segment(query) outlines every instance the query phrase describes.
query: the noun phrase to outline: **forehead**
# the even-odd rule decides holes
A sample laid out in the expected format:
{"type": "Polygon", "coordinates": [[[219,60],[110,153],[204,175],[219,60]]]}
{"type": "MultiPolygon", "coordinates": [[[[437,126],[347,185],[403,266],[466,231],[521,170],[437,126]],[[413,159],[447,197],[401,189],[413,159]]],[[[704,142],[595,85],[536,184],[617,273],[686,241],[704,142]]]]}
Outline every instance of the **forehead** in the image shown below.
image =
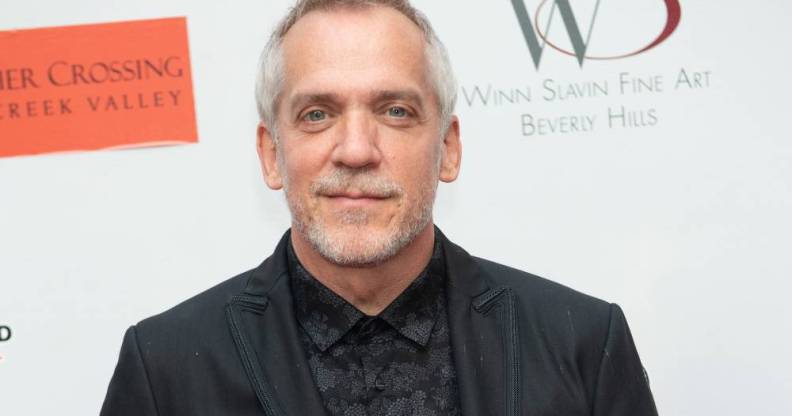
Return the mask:
{"type": "Polygon", "coordinates": [[[327,11],[313,11],[300,18],[284,37],[283,44],[285,71],[283,98],[287,98],[294,93],[367,93],[373,90],[403,89],[407,88],[428,92],[424,35],[418,27],[404,15],[390,8],[379,6],[360,8],[340,8],[327,11]]]}

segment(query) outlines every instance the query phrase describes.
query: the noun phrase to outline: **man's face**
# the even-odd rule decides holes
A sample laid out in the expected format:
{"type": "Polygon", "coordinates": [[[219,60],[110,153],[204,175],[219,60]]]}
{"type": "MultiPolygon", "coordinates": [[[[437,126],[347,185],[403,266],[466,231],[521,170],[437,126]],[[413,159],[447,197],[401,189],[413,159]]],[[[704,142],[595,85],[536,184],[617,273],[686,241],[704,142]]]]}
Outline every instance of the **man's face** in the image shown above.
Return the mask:
{"type": "MultiPolygon", "coordinates": [[[[438,179],[454,180],[440,165],[448,152],[446,141],[440,138],[441,129],[436,99],[428,79],[423,34],[409,19],[389,8],[373,7],[359,10],[314,11],[301,18],[288,32],[283,43],[286,77],[278,105],[276,175],[268,174],[268,183],[272,188],[284,187],[295,230],[325,258],[335,264],[357,266],[377,264],[395,255],[431,223],[433,202],[438,179]]],[[[458,132],[455,121],[451,136],[458,132]]]]}

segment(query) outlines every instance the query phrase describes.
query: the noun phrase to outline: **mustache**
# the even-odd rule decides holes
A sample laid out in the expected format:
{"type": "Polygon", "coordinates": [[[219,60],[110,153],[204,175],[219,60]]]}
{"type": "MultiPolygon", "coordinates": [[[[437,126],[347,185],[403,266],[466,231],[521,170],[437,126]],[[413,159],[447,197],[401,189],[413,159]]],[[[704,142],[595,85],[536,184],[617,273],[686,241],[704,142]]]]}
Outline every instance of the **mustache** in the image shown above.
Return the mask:
{"type": "Polygon", "coordinates": [[[345,168],[339,168],[324,176],[318,178],[309,186],[312,193],[320,195],[336,195],[345,193],[351,190],[359,191],[365,195],[380,198],[385,198],[403,195],[403,189],[395,182],[389,179],[378,176],[371,172],[370,168],[353,169],[345,168]]]}

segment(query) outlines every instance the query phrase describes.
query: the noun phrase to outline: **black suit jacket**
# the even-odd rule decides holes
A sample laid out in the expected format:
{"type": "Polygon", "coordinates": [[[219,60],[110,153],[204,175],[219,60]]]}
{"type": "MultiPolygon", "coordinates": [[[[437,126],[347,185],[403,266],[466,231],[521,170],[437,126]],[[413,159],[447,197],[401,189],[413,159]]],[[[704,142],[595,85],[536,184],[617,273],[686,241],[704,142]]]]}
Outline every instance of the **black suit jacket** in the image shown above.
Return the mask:
{"type": "MultiPolygon", "coordinates": [[[[610,304],[533,275],[470,255],[436,231],[442,242],[447,264],[447,296],[451,343],[463,415],[600,416],[640,416],[657,414],[649,386],[622,311],[616,304],[610,304]]],[[[146,319],[126,331],[118,363],[101,412],[102,416],[324,415],[324,410],[300,342],[290,294],[286,252],[290,232],[285,233],[273,255],[256,268],[228,280],[159,315],[146,319]]]]}

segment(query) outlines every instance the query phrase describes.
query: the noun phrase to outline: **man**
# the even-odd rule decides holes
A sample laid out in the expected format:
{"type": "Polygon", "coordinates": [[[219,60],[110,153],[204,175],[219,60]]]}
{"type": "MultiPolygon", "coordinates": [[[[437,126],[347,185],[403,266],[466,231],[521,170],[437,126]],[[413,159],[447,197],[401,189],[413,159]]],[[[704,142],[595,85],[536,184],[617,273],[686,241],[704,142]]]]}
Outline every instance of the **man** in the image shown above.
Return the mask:
{"type": "Polygon", "coordinates": [[[265,181],[271,189],[283,189],[292,215],[292,227],[264,263],[128,330],[102,412],[106,415],[608,415],[639,416],[657,414],[648,384],[621,309],[546,280],[472,256],[446,239],[431,223],[437,181],[452,182],[459,172],[461,156],[458,119],[452,114],[457,91],[445,51],[426,20],[405,1],[302,0],[279,25],[264,52],[257,92],[261,121],[258,130],[258,150],[265,181]]]}

